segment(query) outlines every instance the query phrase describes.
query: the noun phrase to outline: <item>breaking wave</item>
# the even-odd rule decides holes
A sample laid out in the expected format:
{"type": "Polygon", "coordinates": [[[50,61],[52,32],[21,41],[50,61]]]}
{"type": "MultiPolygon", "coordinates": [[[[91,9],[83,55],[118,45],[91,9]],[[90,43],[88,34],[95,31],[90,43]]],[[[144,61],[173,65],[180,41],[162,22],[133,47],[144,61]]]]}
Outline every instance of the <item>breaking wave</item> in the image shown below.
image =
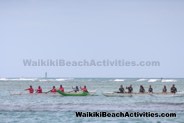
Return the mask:
{"type": "Polygon", "coordinates": [[[118,82],[123,82],[125,80],[123,79],[116,79],[113,81],[118,82]]]}
{"type": "Polygon", "coordinates": [[[177,80],[171,79],[163,79],[162,82],[177,82],[177,80]]]}
{"type": "Polygon", "coordinates": [[[137,82],[147,81],[146,80],[148,79],[138,79],[137,82]]]}
{"type": "Polygon", "coordinates": [[[160,81],[160,79],[149,79],[148,82],[156,82],[160,81]]]}

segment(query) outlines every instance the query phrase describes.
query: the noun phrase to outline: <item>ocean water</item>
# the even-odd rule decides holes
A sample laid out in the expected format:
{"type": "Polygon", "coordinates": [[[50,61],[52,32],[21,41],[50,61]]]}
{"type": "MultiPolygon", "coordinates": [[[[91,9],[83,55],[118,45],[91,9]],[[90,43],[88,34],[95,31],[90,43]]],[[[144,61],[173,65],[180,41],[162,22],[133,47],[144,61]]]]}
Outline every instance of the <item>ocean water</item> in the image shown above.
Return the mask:
{"type": "Polygon", "coordinates": [[[167,85],[168,91],[172,84],[175,84],[179,92],[180,91],[184,91],[184,79],[163,79],[162,81],[159,79],[133,79],[111,78],[105,78],[107,79],[99,78],[58,78],[43,79],[37,78],[8,78],[0,78],[0,123],[26,123],[24,122],[33,123],[48,123],[52,122],[57,123],[84,123],[88,122],[95,123],[107,122],[112,123],[184,123],[184,97],[168,97],[160,96],[162,97],[148,96],[119,97],[107,97],[103,96],[102,92],[107,92],[118,91],[118,89],[121,84],[125,86],[132,84],[134,88],[134,92],[138,92],[139,85],[144,85],[146,91],[151,84],[155,92],[161,92],[163,85],[167,85]],[[160,118],[141,118],[131,117],[122,118],[124,117],[116,118],[80,118],[76,117],[75,112],[79,112],[77,111],[88,112],[104,111],[109,112],[141,112],[176,113],[177,116],[175,118],[163,117],[165,118],[158,117],[160,118]],[[81,86],[86,85],[89,90],[96,90],[96,96],[76,97],[64,97],[57,94],[53,95],[49,94],[28,94],[24,89],[28,88],[31,84],[35,89],[40,85],[43,89],[44,92],[50,90],[54,85],[58,87],[61,83],[64,87],[66,91],[70,91],[72,86],[81,86]]]}

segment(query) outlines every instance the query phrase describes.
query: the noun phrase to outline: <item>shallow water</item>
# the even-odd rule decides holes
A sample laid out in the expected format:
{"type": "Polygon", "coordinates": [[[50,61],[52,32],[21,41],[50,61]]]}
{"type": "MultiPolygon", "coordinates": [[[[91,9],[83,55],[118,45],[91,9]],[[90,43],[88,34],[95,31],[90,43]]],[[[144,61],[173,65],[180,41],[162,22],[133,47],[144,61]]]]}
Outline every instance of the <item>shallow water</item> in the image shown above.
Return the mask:
{"type": "Polygon", "coordinates": [[[169,91],[169,87],[174,83],[178,89],[178,91],[184,91],[184,79],[179,79],[175,82],[159,82],[161,81],[147,82],[150,80],[126,79],[115,79],[111,78],[107,79],[87,79],[80,78],[82,79],[68,79],[59,81],[55,81],[55,79],[51,79],[44,81],[40,81],[40,78],[33,81],[17,80],[1,80],[0,83],[0,122],[4,123],[9,122],[14,122],[23,123],[27,122],[31,123],[40,122],[38,123],[56,122],[54,123],[63,122],[69,122],[73,123],[80,122],[111,122],[129,123],[133,122],[138,123],[173,123],[177,122],[179,123],[183,123],[184,119],[184,97],[164,97],[144,96],[122,97],[106,97],[102,95],[102,92],[117,91],[120,85],[122,84],[125,86],[132,84],[134,88],[134,92],[137,92],[140,84],[144,85],[146,90],[150,84],[153,86],[154,91],[158,92],[162,90],[163,85],[167,85],[169,91]],[[157,112],[176,113],[177,117],[175,118],[134,118],[121,118],[78,118],[74,115],[76,111],[84,111],[82,112],[90,111],[95,112],[93,111],[122,112],[146,112],[144,111],[153,112],[157,112]],[[43,94],[39,95],[34,95],[26,94],[25,89],[31,85],[36,88],[40,84],[45,92],[52,88],[53,85],[59,87],[60,83],[64,86],[66,91],[71,89],[72,86],[80,85],[79,86],[87,85],[88,90],[97,90],[97,96],[77,97],[65,97],[58,95],[43,94]],[[15,95],[15,94],[23,93],[20,95],[15,95]]]}

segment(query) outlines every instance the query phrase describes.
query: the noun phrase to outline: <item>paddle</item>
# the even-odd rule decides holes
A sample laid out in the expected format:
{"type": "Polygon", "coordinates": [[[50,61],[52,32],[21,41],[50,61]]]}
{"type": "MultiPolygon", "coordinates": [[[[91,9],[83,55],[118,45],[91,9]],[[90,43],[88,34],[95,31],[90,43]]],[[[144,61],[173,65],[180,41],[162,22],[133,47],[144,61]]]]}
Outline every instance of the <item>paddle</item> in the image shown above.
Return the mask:
{"type": "Polygon", "coordinates": [[[9,94],[12,95],[22,95],[23,93],[22,92],[14,93],[13,93],[9,91],[9,94]]]}
{"type": "Polygon", "coordinates": [[[52,91],[50,90],[46,92],[41,92],[46,94],[52,91]]]}
{"type": "Polygon", "coordinates": [[[75,92],[73,89],[72,91],[68,91],[68,93],[75,92]]]}
{"type": "Polygon", "coordinates": [[[124,93],[117,91],[112,92],[114,93],[118,93],[123,94],[127,94],[129,92],[124,91],[124,93]]]}

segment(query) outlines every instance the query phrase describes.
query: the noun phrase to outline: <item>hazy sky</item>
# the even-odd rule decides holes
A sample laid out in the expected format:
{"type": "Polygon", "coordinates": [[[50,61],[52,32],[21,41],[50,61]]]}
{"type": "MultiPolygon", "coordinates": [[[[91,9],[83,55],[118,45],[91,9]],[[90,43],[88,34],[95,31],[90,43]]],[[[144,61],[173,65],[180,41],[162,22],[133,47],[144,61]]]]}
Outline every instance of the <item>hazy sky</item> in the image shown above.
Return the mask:
{"type": "Polygon", "coordinates": [[[30,77],[39,76],[43,76],[45,71],[48,71],[48,76],[57,77],[184,77],[184,0],[178,0],[109,0],[66,0],[68,1],[56,0],[7,0],[3,1],[0,1],[0,54],[1,58],[0,63],[0,77],[17,77],[25,76],[30,77]],[[136,60],[134,61],[155,60],[160,61],[160,67],[25,67],[22,60],[27,58],[30,59],[60,59],[73,60],[94,59],[98,60],[107,59],[111,60],[115,59],[136,60]]]}

